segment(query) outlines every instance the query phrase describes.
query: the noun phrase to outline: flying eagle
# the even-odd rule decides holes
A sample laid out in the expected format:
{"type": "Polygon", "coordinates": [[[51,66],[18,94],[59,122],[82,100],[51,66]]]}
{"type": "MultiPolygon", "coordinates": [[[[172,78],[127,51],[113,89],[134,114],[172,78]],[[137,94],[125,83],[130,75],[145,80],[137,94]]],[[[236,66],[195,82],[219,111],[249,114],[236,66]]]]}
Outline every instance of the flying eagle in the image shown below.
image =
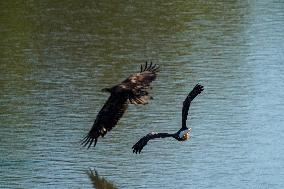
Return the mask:
{"type": "Polygon", "coordinates": [[[153,139],[160,138],[172,137],[177,140],[180,141],[185,141],[189,139],[190,137],[191,128],[188,128],[186,125],[187,118],[190,105],[191,101],[199,94],[204,90],[203,86],[199,84],[198,83],[188,95],[184,101],[183,103],[182,114],[182,126],[180,130],[175,133],[172,134],[168,133],[162,133],[152,132],[143,137],[132,147],[133,151],[133,153],[137,153],[136,154],[141,152],[145,145],[147,145],[148,141],[153,139]]]}
{"type": "Polygon", "coordinates": [[[149,64],[146,62],[145,66],[141,65],[141,69],[139,73],[136,73],[130,76],[119,84],[114,86],[110,88],[106,88],[102,90],[110,93],[110,96],[98,114],[89,133],[83,139],[81,144],[84,146],[88,146],[88,148],[93,144],[95,148],[98,139],[100,136],[102,137],[116,125],[121,117],[122,117],[128,106],[128,103],[135,104],[141,104],[146,105],[152,97],[149,95],[150,83],[156,79],[157,73],[159,68],[156,64],[152,64],[152,62],[149,64]]]}

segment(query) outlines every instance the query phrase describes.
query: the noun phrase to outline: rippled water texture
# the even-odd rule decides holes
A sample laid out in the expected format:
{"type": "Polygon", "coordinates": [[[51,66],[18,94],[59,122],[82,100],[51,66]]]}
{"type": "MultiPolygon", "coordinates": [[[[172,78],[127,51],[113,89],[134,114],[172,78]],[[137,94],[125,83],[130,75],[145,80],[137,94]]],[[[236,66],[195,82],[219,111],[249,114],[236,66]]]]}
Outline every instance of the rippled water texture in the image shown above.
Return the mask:
{"type": "Polygon", "coordinates": [[[200,0],[184,1],[127,1],[123,2],[109,1],[1,1],[0,22],[0,162],[0,188],[93,188],[103,186],[110,188],[170,188],[211,188],[222,189],[235,188],[284,189],[284,100],[284,2],[279,0],[226,1],[222,0],[209,2],[200,0]],[[154,98],[148,106],[138,106],[130,105],[128,110],[115,129],[99,140],[96,148],[87,150],[80,145],[80,141],[89,130],[98,112],[108,97],[101,89],[118,83],[131,74],[139,70],[139,65],[148,59],[160,65],[161,69],[152,91],[154,98]],[[151,141],[140,155],[132,154],[131,146],[141,137],[151,131],[164,132],[174,132],[181,126],[181,108],[183,99],[196,83],[205,85],[205,91],[192,102],[188,123],[192,130],[192,139],[182,143],[169,139],[151,141]]]}

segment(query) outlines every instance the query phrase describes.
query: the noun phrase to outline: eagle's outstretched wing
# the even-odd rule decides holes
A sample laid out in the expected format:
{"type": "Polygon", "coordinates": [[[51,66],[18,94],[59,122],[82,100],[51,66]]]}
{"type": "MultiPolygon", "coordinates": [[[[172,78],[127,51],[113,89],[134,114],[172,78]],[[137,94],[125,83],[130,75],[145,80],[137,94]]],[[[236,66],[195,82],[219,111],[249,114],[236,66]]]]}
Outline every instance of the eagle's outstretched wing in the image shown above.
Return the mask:
{"type": "Polygon", "coordinates": [[[156,73],[159,68],[155,65],[151,64],[147,66],[147,61],[144,67],[141,64],[141,71],[128,77],[128,78],[121,83],[111,88],[107,88],[103,90],[105,90],[111,93],[111,94],[107,101],[99,112],[95,120],[91,129],[82,141],[82,145],[90,147],[93,143],[95,147],[97,142],[97,141],[100,136],[102,137],[116,125],[119,120],[123,115],[128,106],[128,101],[134,104],[146,104],[150,98],[148,91],[150,84],[156,77],[156,73]]]}
{"type": "Polygon", "coordinates": [[[188,95],[184,101],[183,103],[182,114],[182,126],[181,130],[187,129],[186,124],[189,108],[192,100],[199,94],[204,90],[203,86],[199,84],[198,83],[188,95]]]}
{"type": "Polygon", "coordinates": [[[130,103],[137,104],[147,104],[148,102],[152,97],[149,95],[150,83],[156,79],[157,73],[159,68],[156,64],[152,64],[152,62],[149,64],[146,62],[145,66],[141,65],[141,69],[139,73],[136,73],[130,76],[121,83],[121,86],[129,90],[129,99],[130,103]]]}
{"type": "Polygon", "coordinates": [[[148,142],[148,141],[153,139],[160,138],[173,137],[176,135],[174,134],[164,133],[160,133],[152,132],[148,134],[140,139],[137,143],[133,145],[132,150],[133,148],[133,153],[137,153],[136,154],[141,152],[145,145],[146,146],[148,142]]]}
{"type": "Polygon", "coordinates": [[[128,106],[126,97],[119,94],[113,93],[115,94],[111,94],[111,95],[98,114],[95,120],[91,129],[87,135],[82,141],[82,145],[87,146],[88,144],[88,149],[94,142],[94,148],[96,145],[97,141],[100,136],[102,137],[116,125],[119,120],[123,115],[128,106]]]}

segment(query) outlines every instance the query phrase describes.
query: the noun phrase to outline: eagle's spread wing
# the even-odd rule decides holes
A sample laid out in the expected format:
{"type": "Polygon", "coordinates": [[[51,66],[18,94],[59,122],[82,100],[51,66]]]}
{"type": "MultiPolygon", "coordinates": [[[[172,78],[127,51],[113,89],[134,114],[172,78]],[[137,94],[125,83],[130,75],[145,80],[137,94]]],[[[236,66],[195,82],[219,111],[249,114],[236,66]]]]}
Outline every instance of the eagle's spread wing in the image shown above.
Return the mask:
{"type": "Polygon", "coordinates": [[[130,76],[125,80],[121,83],[121,86],[127,89],[129,89],[130,93],[129,94],[129,99],[130,103],[137,104],[147,104],[151,96],[149,95],[149,91],[151,82],[155,80],[156,78],[159,67],[155,64],[152,64],[152,61],[148,66],[147,61],[145,65],[146,66],[141,65],[141,69],[139,73],[136,73],[130,76]]]}
{"type": "Polygon", "coordinates": [[[182,114],[182,128],[181,128],[182,130],[187,129],[186,124],[189,108],[192,100],[199,94],[204,90],[203,86],[199,84],[198,83],[188,95],[184,101],[183,103],[182,114]]]}
{"type": "Polygon", "coordinates": [[[113,93],[112,93],[109,98],[100,111],[97,116],[91,129],[87,135],[82,141],[82,145],[87,146],[88,144],[88,149],[94,142],[94,148],[96,144],[99,137],[102,136],[102,137],[116,125],[119,120],[123,115],[128,106],[127,101],[127,97],[121,94],[113,93]]]}
{"type": "Polygon", "coordinates": [[[133,148],[133,153],[137,153],[136,154],[141,152],[144,147],[148,142],[150,140],[154,139],[159,138],[174,137],[174,134],[164,133],[160,133],[152,132],[143,137],[134,145],[133,144],[132,150],[133,148]]]}

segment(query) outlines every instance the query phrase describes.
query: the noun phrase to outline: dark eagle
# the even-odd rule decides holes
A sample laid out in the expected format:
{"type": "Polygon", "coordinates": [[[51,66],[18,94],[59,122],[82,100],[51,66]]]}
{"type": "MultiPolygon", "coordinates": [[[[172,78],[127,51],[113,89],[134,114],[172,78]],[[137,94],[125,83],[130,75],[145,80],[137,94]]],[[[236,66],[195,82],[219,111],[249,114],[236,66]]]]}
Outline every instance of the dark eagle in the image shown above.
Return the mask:
{"type": "Polygon", "coordinates": [[[149,142],[148,141],[153,139],[160,138],[172,137],[177,140],[180,141],[185,141],[189,139],[190,137],[191,128],[187,128],[186,124],[188,113],[189,108],[192,100],[205,89],[202,87],[204,86],[197,84],[193,89],[188,95],[184,101],[183,103],[182,114],[182,127],[175,133],[170,134],[168,133],[160,133],[152,132],[143,137],[132,147],[133,151],[133,153],[140,153],[145,145],[149,142]]]}
{"type": "Polygon", "coordinates": [[[110,93],[110,96],[98,114],[89,133],[86,135],[81,144],[84,146],[88,146],[88,148],[93,144],[95,148],[98,139],[100,136],[102,137],[116,125],[121,117],[122,117],[128,106],[128,103],[135,104],[147,104],[151,97],[149,94],[150,83],[156,79],[157,73],[159,67],[155,64],[150,63],[148,65],[146,61],[145,66],[141,65],[141,69],[139,73],[136,73],[130,76],[119,84],[112,87],[103,89],[103,91],[106,91],[110,93]]]}

